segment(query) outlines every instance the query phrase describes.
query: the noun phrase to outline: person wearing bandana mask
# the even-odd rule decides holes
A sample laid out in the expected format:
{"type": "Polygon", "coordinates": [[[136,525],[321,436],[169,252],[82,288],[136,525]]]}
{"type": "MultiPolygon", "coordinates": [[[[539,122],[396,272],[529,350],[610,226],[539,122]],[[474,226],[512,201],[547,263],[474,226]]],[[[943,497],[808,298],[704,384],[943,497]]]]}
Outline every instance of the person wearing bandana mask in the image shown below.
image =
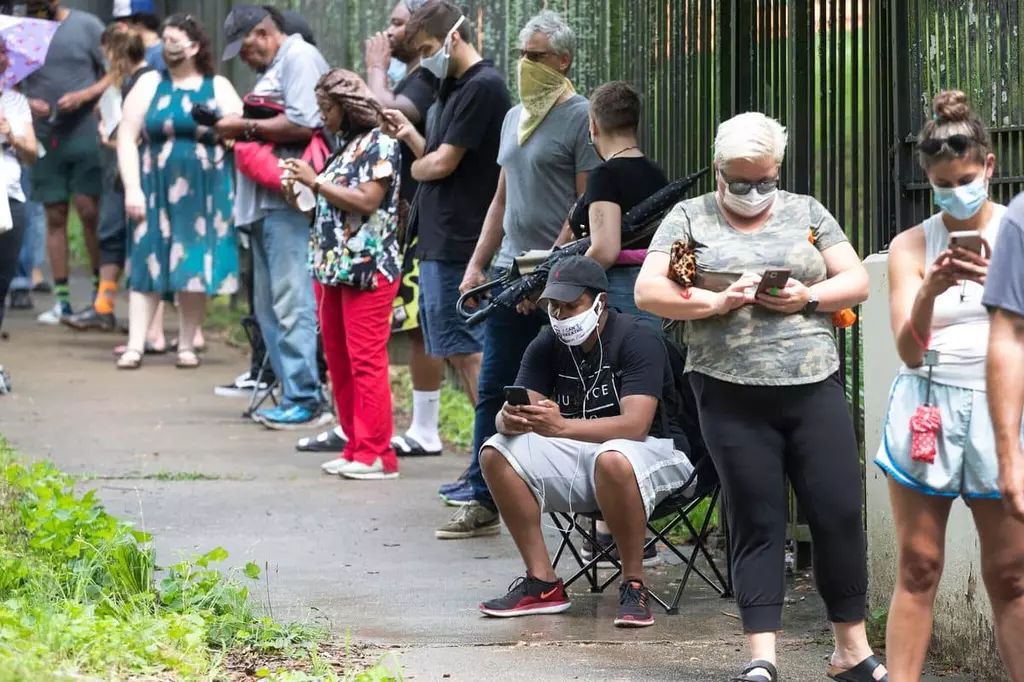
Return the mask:
{"type": "Polygon", "coordinates": [[[410,168],[413,179],[420,183],[405,239],[417,239],[415,255],[419,260],[419,321],[428,355],[451,361],[471,402],[476,403],[483,337],[481,328],[470,328],[456,311],[459,289],[497,185],[500,169],[497,162],[502,120],[511,105],[504,79],[472,46],[469,22],[454,4],[445,0],[431,0],[413,14],[404,30],[412,51],[420,57],[420,66],[442,81],[425,138],[399,109],[385,109],[385,132],[406,144],[416,157],[410,168]]]}
{"type": "Polygon", "coordinates": [[[539,303],[551,322],[528,347],[514,383],[528,391],[529,405],[515,406],[505,403],[497,418],[497,433],[484,443],[480,455],[483,471],[499,510],[522,555],[526,571],[506,595],[479,605],[483,614],[501,617],[559,613],[569,609],[570,601],[552,567],[541,529],[541,516],[549,512],[580,513],[601,512],[620,552],[623,572],[616,626],[643,627],[654,624],[644,582],[643,555],[646,521],[657,504],[686,485],[693,470],[685,437],[674,413],[662,404],[675,389],[667,351],[659,331],[631,316],[607,307],[608,280],[603,266],[587,256],[566,257],[552,269],[539,303]]]}
{"type": "MultiPolygon", "coordinates": [[[[550,249],[556,242],[574,203],[585,188],[590,171],[600,163],[588,136],[588,100],[577,93],[567,75],[572,65],[576,35],[559,14],[546,9],[527,21],[519,35],[519,59],[517,66],[520,103],[505,114],[498,157],[502,172],[482,229],[459,289],[463,293],[485,282],[487,270],[495,280],[504,276],[516,256],[532,249],[550,249]]],[[[479,450],[494,432],[495,418],[503,402],[503,387],[511,383],[527,347],[547,321],[545,315],[531,311],[532,305],[524,304],[523,311],[496,309],[484,324],[484,348],[474,420],[474,458],[462,480],[443,486],[439,493],[447,504],[461,506],[436,532],[438,539],[464,539],[484,534],[497,528],[498,515],[479,466],[479,450]]]]}
{"type": "Polygon", "coordinates": [[[808,519],[815,552],[814,571],[837,644],[827,672],[836,679],[884,682],[884,668],[873,655],[866,635],[867,553],[862,518],[862,482],[858,444],[843,385],[832,313],[859,305],[869,296],[868,273],[835,218],[815,198],[778,189],[787,136],[781,123],[759,112],[747,112],[720,123],[714,145],[715,191],[677,204],[661,223],[650,245],[634,290],[637,306],[667,320],[685,320],[686,371],[696,395],[703,436],[722,483],[729,523],[737,602],[752,656],[736,679],[775,682],[778,678],[775,645],[785,601],[785,548],[787,504],[784,486],[787,479],[808,519]],[[693,252],[695,274],[689,287],[669,279],[670,254],[675,243],[693,252]],[[786,282],[757,294],[761,275],[769,268],[789,271],[786,282]]]}

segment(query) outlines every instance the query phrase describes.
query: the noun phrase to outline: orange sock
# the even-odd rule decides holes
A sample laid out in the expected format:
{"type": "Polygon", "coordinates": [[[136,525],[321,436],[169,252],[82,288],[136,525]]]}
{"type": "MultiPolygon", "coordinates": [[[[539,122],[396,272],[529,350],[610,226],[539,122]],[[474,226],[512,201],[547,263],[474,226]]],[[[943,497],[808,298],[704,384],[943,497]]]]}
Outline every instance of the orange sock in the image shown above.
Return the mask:
{"type": "Polygon", "coordinates": [[[94,305],[95,310],[101,314],[111,314],[114,312],[115,300],[117,289],[117,283],[112,281],[101,281],[98,287],[98,291],[94,305]]]}

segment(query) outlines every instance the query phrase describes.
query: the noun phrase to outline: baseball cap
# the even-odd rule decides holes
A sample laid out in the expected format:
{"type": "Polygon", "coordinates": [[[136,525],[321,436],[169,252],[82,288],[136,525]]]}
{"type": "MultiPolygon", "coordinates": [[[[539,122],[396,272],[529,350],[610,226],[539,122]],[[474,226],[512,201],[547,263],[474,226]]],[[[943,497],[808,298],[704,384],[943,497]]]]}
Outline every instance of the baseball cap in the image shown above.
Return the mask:
{"type": "Polygon", "coordinates": [[[112,17],[116,19],[121,19],[141,14],[156,14],[155,5],[154,0],[114,0],[113,4],[112,17]]]}
{"type": "Polygon", "coordinates": [[[549,274],[545,288],[539,298],[548,299],[566,303],[575,301],[581,297],[587,289],[607,292],[609,285],[605,269],[595,260],[589,257],[576,255],[567,257],[555,265],[549,274]]]}
{"type": "Polygon", "coordinates": [[[226,17],[223,30],[226,43],[222,56],[224,62],[237,56],[241,49],[243,40],[254,28],[270,15],[265,8],[255,5],[247,4],[234,7],[226,17]]]}

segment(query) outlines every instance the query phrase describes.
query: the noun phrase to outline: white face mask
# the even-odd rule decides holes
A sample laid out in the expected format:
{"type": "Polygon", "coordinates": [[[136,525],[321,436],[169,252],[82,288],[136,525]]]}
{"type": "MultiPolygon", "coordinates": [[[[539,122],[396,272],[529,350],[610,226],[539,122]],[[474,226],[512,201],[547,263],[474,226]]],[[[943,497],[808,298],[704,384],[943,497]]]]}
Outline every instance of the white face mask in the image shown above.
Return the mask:
{"type": "Polygon", "coordinates": [[[448,33],[444,42],[441,48],[431,56],[422,58],[419,65],[426,69],[441,81],[448,77],[448,72],[450,57],[450,52],[452,37],[455,32],[461,25],[466,17],[462,16],[459,19],[448,33]]]}
{"type": "Polygon", "coordinates": [[[551,315],[549,310],[550,323],[552,330],[561,342],[571,347],[579,346],[585,342],[598,327],[601,312],[603,312],[603,306],[600,306],[601,300],[598,296],[591,308],[575,316],[565,319],[557,319],[551,315]]]}
{"type": "Polygon", "coordinates": [[[403,62],[394,57],[392,57],[389,64],[388,75],[389,80],[394,84],[399,83],[405,76],[407,72],[407,65],[403,62]]]}
{"type": "Polygon", "coordinates": [[[778,190],[775,189],[763,195],[753,188],[745,195],[736,195],[729,191],[726,185],[722,197],[722,203],[725,208],[737,215],[747,218],[751,218],[759,215],[769,208],[776,198],[778,190]]]}

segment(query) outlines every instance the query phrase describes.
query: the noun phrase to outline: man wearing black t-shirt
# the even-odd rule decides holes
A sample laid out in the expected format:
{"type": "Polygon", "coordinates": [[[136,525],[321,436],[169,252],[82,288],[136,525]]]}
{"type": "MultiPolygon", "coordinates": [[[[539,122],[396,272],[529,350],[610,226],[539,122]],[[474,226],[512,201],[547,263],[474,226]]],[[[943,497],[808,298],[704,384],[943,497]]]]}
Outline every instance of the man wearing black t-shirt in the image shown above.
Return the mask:
{"type": "Polygon", "coordinates": [[[487,484],[526,564],[526,574],[505,596],[479,605],[484,614],[502,617],[563,612],[571,606],[561,581],[554,573],[541,530],[541,514],[553,511],[572,513],[601,512],[612,533],[621,557],[623,573],[617,626],[642,627],[654,624],[643,579],[643,551],[646,522],[657,504],[687,484],[694,469],[683,450],[688,447],[671,411],[661,405],[675,387],[665,346],[659,331],[607,306],[608,281],[603,267],[590,257],[569,257],[552,270],[540,300],[548,308],[551,324],[529,345],[515,384],[528,390],[529,406],[505,405],[495,421],[498,431],[481,449],[481,461],[487,484]]]}
{"type": "Polygon", "coordinates": [[[511,105],[505,81],[489,62],[483,60],[470,41],[469,23],[456,6],[446,0],[435,0],[413,13],[406,28],[406,35],[420,59],[420,66],[441,79],[437,102],[430,114],[425,139],[398,109],[386,109],[387,133],[406,143],[418,159],[411,166],[412,176],[420,185],[410,229],[418,235],[416,255],[420,260],[419,311],[427,354],[453,362],[468,397],[475,405],[482,346],[482,328],[469,328],[455,309],[465,269],[472,255],[500,173],[497,159],[503,118],[511,105]]]}

